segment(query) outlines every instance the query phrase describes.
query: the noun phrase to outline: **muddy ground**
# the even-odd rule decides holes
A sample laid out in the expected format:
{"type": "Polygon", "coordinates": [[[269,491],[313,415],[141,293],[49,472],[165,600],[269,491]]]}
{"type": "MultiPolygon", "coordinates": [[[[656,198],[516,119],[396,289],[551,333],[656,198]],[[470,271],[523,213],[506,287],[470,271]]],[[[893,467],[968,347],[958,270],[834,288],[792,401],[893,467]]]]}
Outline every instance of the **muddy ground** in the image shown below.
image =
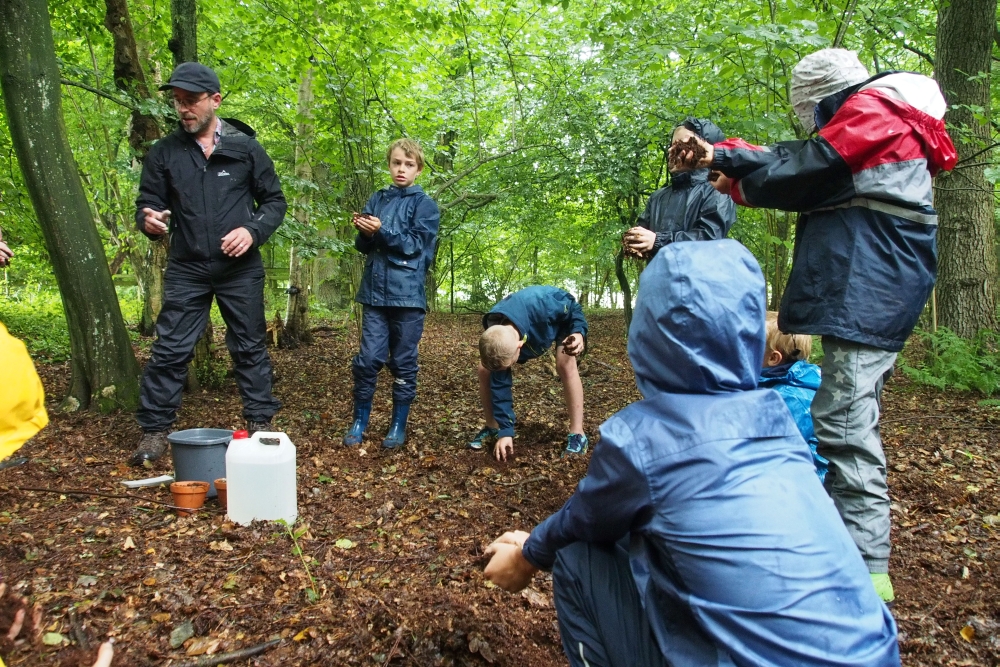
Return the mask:
{"type": "MultiPolygon", "coordinates": [[[[358,449],[338,445],[350,415],[350,359],[357,346],[353,327],[318,330],[315,344],[292,351],[272,350],[277,376],[275,392],[285,405],[274,424],[289,434],[298,452],[299,550],[286,530],[270,523],[241,528],[230,523],[213,500],[194,518],[176,518],[168,508],[135,498],[111,498],[73,494],[72,489],[170,502],[165,487],[128,492],[119,481],[171,471],[169,458],[142,472],[122,464],[140,434],[130,415],[59,414],[55,406],[68,381],[68,365],[44,365],[39,369],[48,392],[51,424],[19,452],[31,461],[0,473],[0,577],[15,594],[41,606],[44,640],[0,646],[9,665],[83,665],[104,637],[116,637],[116,665],[179,665],[281,639],[244,665],[564,665],[547,576],[539,575],[524,593],[514,596],[492,587],[481,575],[483,546],[506,529],[528,529],[562,504],[585,473],[588,457],[562,459],[567,422],[553,365],[536,359],[515,375],[515,404],[520,420],[514,460],[502,465],[463,446],[480,425],[475,379],[477,316],[430,316],[421,349],[421,384],[405,450],[387,457],[378,450],[390,413],[389,383],[383,374],[370,429],[373,438],[358,449]]],[[[915,386],[898,375],[886,386],[883,425],[894,511],[892,572],[904,665],[1000,665],[1000,500],[997,492],[1000,413],[969,395],[951,395],[915,386]]],[[[590,352],[583,368],[588,433],[593,440],[601,420],[638,398],[626,354],[620,315],[591,316],[590,352]]],[[[231,379],[219,390],[186,394],[177,427],[240,427],[240,400],[231,379]]],[[[0,606],[0,624],[9,623],[14,598],[9,595],[0,606]]]]}

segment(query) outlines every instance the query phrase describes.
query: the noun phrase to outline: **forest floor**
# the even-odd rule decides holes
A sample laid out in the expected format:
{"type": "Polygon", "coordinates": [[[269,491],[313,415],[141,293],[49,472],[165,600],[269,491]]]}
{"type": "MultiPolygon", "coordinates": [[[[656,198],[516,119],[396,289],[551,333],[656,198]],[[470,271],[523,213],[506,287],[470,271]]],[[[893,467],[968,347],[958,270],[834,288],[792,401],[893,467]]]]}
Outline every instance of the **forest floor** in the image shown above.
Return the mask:
{"type": "MultiPolygon", "coordinates": [[[[286,530],[274,524],[232,525],[214,501],[192,518],[176,518],[170,510],[142,500],[88,496],[59,490],[80,489],[170,502],[166,487],[128,491],[118,482],[170,472],[169,456],[150,470],[132,470],[122,463],[140,435],[131,415],[59,414],[55,400],[67,389],[68,365],[44,365],[39,369],[48,393],[51,424],[20,451],[29,463],[0,472],[0,579],[43,608],[44,642],[2,646],[10,665],[82,665],[108,634],[117,638],[115,665],[176,665],[281,639],[246,665],[564,665],[548,576],[539,575],[522,595],[508,595],[483,579],[483,547],[507,529],[528,529],[563,504],[585,472],[589,457],[560,459],[567,428],[560,387],[548,363],[539,359],[516,370],[515,399],[520,421],[514,459],[503,465],[464,446],[481,425],[475,378],[479,324],[477,316],[430,316],[421,348],[420,389],[404,451],[384,456],[379,446],[391,410],[388,377],[382,376],[368,442],[351,450],[338,445],[350,417],[351,359],[357,345],[353,327],[318,332],[315,344],[292,351],[273,350],[277,395],[285,404],[275,423],[297,446],[300,558],[286,530]]],[[[969,395],[952,395],[916,386],[897,375],[885,389],[883,427],[893,505],[893,554],[891,564],[904,665],[1000,665],[1000,446],[1000,413],[969,395]]],[[[594,441],[599,423],[638,397],[627,360],[621,315],[591,316],[590,352],[583,366],[588,433],[594,441]]],[[[185,395],[177,427],[242,427],[239,395],[230,379],[222,389],[185,395]]],[[[12,597],[0,604],[0,626],[9,623],[12,597]]]]}

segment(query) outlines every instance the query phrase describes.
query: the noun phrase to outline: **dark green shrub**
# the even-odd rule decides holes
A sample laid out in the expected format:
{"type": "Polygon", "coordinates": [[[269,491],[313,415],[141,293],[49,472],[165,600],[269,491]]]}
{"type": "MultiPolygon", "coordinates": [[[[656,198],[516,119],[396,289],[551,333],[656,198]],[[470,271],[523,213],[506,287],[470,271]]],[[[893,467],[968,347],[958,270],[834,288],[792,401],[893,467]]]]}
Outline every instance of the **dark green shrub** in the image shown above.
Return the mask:
{"type": "Polygon", "coordinates": [[[986,395],[993,395],[1000,387],[1000,336],[995,332],[984,330],[972,340],[962,339],[949,329],[941,327],[934,333],[917,331],[900,357],[900,364],[904,373],[919,383],[942,389],[956,389],[962,391],[976,391],[986,395]]]}

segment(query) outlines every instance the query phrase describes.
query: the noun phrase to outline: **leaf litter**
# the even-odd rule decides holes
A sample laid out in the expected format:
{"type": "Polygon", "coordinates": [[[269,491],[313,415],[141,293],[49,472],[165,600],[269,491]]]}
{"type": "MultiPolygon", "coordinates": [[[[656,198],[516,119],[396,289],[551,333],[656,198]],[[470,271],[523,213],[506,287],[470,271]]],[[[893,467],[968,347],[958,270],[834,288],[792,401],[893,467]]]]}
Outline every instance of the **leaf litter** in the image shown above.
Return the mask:
{"type": "MultiPolygon", "coordinates": [[[[88,665],[101,639],[116,637],[116,664],[159,665],[265,646],[249,665],[565,665],[552,602],[551,577],[541,573],[521,595],[509,595],[483,579],[483,548],[506,529],[528,530],[564,503],[585,471],[589,457],[562,459],[567,419],[551,364],[539,359],[516,369],[514,387],[519,424],[513,459],[504,464],[464,446],[482,425],[475,378],[479,317],[431,314],[421,344],[420,386],[403,451],[388,456],[379,449],[391,410],[390,377],[382,374],[366,443],[352,450],[338,444],[351,416],[351,359],[358,345],[353,327],[326,327],[316,332],[316,343],[293,351],[274,350],[275,392],[285,406],[274,422],[297,446],[300,521],[293,535],[277,524],[234,525],[213,500],[198,515],[179,519],[163,506],[133,500],[15,490],[9,487],[74,488],[117,493],[120,481],[151,475],[123,465],[140,433],[130,414],[59,413],[55,399],[67,389],[68,364],[41,365],[52,423],[20,451],[30,463],[0,473],[0,575],[11,590],[0,602],[0,623],[9,621],[21,595],[43,607],[44,632],[60,636],[58,643],[0,646],[10,665],[88,665]]],[[[893,519],[892,573],[903,663],[909,665],[998,664],[1000,653],[998,446],[999,412],[969,396],[930,391],[897,376],[885,386],[882,433],[888,460],[893,519]]],[[[638,397],[628,362],[621,314],[591,315],[590,350],[581,367],[586,399],[586,431],[594,441],[599,423],[638,397]]],[[[185,395],[176,428],[242,428],[239,394],[231,381],[219,390],[185,395]]],[[[170,502],[165,486],[134,490],[142,498],[170,502]]],[[[157,475],[171,471],[169,456],[153,465],[157,475]]]]}

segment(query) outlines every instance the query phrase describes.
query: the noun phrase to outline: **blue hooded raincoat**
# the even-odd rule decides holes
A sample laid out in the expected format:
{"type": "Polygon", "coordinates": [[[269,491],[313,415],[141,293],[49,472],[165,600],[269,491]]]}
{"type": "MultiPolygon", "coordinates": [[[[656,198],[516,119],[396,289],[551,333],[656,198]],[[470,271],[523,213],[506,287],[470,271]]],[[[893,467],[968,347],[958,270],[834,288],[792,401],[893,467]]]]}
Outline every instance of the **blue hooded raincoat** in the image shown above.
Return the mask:
{"type": "Polygon", "coordinates": [[[660,251],[643,273],[628,345],[638,387],[645,398],[621,411],[604,424],[586,476],[563,508],[536,527],[524,545],[523,555],[538,568],[552,568],[558,549],[577,541],[611,543],[629,535],[631,572],[657,643],[673,667],[758,666],[894,667],[900,664],[894,620],[876,594],[861,556],[814,472],[811,455],[781,397],[774,391],[757,389],[765,341],[765,283],[754,257],[735,240],[673,243],[660,251]]]}
{"type": "Polygon", "coordinates": [[[811,411],[811,404],[821,383],[821,370],[819,366],[801,360],[790,363],[763,369],[759,382],[759,387],[773,389],[782,396],[803,438],[809,446],[812,453],[816,471],[820,481],[824,481],[828,470],[829,461],[817,453],[818,440],[815,434],[811,411]]]}

